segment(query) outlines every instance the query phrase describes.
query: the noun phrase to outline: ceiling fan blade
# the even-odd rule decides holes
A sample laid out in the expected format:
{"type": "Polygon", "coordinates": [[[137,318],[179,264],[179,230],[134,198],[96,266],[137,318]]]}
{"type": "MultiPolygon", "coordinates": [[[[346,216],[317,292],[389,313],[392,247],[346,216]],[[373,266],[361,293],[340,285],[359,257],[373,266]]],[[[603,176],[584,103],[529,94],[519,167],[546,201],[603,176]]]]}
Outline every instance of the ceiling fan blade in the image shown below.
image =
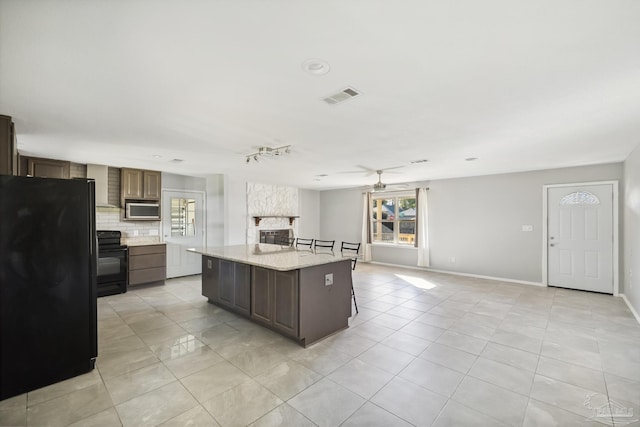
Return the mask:
{"type": "Polygon", "coordinates": [[[384,168],[380,169],[384,171],[388,171],[390,170],[402,168],[406,167],[406,165],[399,165],[399,166],[384,168]]]}

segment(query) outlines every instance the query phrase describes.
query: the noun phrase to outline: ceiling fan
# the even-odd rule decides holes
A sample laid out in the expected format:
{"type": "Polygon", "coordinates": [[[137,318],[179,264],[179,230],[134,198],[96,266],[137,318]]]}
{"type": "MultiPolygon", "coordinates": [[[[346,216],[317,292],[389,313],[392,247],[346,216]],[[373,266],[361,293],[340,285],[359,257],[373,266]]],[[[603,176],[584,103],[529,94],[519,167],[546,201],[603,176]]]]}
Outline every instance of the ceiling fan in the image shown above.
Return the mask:
{"type": "Polygon", "coordinates": [[[381,180],[381,176],[384,170],[375,170],[378,175],[378,182],[374,183],[372,187],[373,192],[377,192],[386,190],[388,186],[389,187],[393,187],[395,189],[402,189],[407,188],[407,184],[387,184],[382,182],[381,180]]]}
{"type": "Polygon", "coordinates": [[[386,190],[394,189],[403,189],[408,188],[407,184],[387,184],[382,182],[381,178],[382,172],[393,173],[400,173],[393,170],[405,167],[405,165],[402,165],[393,167],[374,169],[360,165],[355,165],[362,170],[358,171],[351,171],[337,172],[343,174],[363,174],[366,176],[377,174],[378,176],[378,181],[372,185],[361,187],[361,189],[370,190],[374,192],[378,192],[386,190]]]}

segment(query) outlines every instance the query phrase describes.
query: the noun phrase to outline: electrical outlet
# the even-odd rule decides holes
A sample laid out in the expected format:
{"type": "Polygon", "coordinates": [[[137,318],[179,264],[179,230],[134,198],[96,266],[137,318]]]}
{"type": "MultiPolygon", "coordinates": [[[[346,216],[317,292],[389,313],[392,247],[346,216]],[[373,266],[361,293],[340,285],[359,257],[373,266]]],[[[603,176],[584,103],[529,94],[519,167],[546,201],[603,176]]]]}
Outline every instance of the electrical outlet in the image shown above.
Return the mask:
{"type": "Polygon", "coordinates": [[[159,233],[158,229],[150,229],[149,232],[149,236],[157,236],[159,233]]]}
{"type": "Polygon", "coordinates": [[[521,228],[523,232],[532,232],[533,230],[533,225],[522,225],[522,228],[521,228]]]}
{"type": "Polygon", "coordinates": [[[132,234],[133,236],[137,236],[139,235],[139,231],[137,230],[133,230],[132,234]]]}
{"type": "Polygon", "coordinates": [[[333,284],[333,273],[330,273],[325,275],[325,286],[329,286],[333,284]]]}

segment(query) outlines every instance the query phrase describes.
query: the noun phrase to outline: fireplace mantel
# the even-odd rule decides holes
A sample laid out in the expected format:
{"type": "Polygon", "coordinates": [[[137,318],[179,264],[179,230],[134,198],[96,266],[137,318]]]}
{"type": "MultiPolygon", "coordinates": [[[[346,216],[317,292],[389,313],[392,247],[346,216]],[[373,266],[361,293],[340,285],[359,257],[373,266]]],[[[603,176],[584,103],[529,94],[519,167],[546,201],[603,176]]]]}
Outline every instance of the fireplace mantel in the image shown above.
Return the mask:
{"type": "Polygon", "coordinates": [[[299,218],[299,216],[287,215],[261,215],[259,216],[253,216],[253,218],[255,222],[255,226],[259,226],[260,221],[264,218],[288,218],[289,220],[289,225],[292,226],[294,221],[294,219],[299,218]]]}

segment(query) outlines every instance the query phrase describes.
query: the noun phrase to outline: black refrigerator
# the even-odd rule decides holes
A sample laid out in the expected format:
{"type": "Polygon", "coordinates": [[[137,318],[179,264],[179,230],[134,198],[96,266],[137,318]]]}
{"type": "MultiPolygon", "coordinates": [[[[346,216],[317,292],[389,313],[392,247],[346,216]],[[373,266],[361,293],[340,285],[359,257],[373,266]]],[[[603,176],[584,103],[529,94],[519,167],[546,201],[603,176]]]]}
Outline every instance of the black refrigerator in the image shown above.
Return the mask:
{"type": "Polygon", "coordinates": [[[95,188],[93,180],[81,179],[59,179],[5,176],[0,176],[0,400],[4,399],[88,372],[94,368],[97,355],[97,323],[96,278],[97,248],[95,226],[95,188]]]}

